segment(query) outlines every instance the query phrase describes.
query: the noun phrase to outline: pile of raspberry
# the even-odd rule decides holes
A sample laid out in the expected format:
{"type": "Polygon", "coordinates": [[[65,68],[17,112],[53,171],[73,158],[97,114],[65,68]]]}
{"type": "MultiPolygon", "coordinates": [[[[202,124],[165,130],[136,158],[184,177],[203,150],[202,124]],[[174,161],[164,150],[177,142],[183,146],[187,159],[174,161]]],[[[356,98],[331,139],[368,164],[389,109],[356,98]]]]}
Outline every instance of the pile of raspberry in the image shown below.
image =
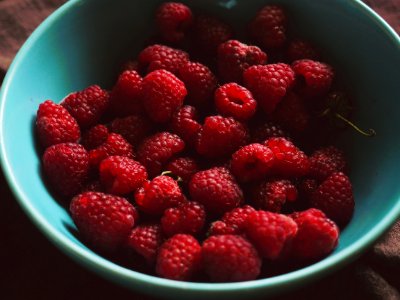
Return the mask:
{"type": "Polygon", "coordinates": [[[346,175],[346,162],[343,152],[334,146],[320,141],[320,136],[330,136],[325,118],[315,115],[315,111],[328,111],[340,92],[334,88],[334,72],[331,66],[319,60],[318,50],[307,41],[291,37],[287,31],[287,17],[283,7],[268,4],[257,13],[246,29],[248,41],[237,41],[231,27],[213,16],[195,15],[185,4],[168,2],[158,7],[154,18],[159,31],[152,40],[158,42],[144,48],[135,59],[128,60],[111,90],[94,85],[68,95],[58,104],[48,100],[39,105],[36,122],[37,136],[44,151],[42,155],[43,169],[48,186],[60,202],[67,205],[82,241],[101,253],[138,270],[173,280],[225,282],[254,280],[314,263],[330,254],[338,244],[339,232],[352,218],[354,202],[351,182],[346,175]]]}

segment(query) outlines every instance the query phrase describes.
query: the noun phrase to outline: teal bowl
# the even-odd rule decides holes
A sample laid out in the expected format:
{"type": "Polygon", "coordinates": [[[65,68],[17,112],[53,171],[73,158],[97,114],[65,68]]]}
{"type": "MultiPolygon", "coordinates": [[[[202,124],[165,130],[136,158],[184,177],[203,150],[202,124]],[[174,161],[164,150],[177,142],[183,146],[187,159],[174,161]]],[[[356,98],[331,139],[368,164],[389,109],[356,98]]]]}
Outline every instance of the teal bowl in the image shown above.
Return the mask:
{"type": "MultiPolygon", "coordinates": [[[[1,90],[0,130],[1,162],[5,174],[18,202],[37,227],[57,246],[70,257],[102,276],[135,290],[163,297],[189,299],[210,297],[235,299],[274,295],[321,277],[355,259],[375,241],[398,218],[400,211],[400,139],[396,138],[400,130],[400,41],[395,32],[378,16],[359,0],[274,0],[286,7],[294,22],[299,35],[318,42],[353,94],[357,105],[356,122],[375,129],[378,134],[373,138],[365,138],[349,132],[338,141],[345,149],[351,163],[351,178],[354,183],[356,206],[354,218],[341,234],[339,246],[330,256],[319,262],[302,269],[279,276],[246,282],[213,284],[172,281],[139,273],[116,264],[98,255],[81,242],[73,233],[75,227],[67,211],[55,201],[44,184],[40,172],[40,158],[35,148],[34,129],[35,114],[39,104],[48,98],[59,102],[68,93],[96,83],[109,88],[117,73],[121,61],[135,53],[150,34],[154,9],[161,1],[141,1],[73,0],[68,2],[51,15],[31,36],[18,53],[7,74],[1,90]]],[[[223,16],[227,21],[240,27],[247,23],[259,8],[273,1],[259,0],[194,0],[185,2],[197,9],[223,16]]],[[[57,274],[53,280],[62,280],[62,270],[54,270],[57,274]]]]}

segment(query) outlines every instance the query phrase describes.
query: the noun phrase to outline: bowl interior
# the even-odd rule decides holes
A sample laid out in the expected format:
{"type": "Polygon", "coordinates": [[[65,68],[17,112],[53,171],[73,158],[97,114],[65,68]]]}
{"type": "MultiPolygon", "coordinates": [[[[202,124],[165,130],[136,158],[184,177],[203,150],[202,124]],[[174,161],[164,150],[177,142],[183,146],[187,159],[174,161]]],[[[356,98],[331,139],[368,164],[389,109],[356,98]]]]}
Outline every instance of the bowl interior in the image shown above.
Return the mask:
{"type": "MultiPolygon", "coordinates": [[[[161,1],[135,1],[121,0],[117,3],[104,0],[70,1],[45,22],[33,35],[19,53],[3,84],[1,110],[1,133],[2,163],[12,187],[23,207],[41,229],[66,253],[100,273],[122,284],[169,297],[186,296],[193,290],[192,296],[202,297],[209,293],[218,294],[228,297],[250,296],[261,292],[265,295],[275,293],[287,287],[302,283],[338,266],[356,255],[394,221],[400,210],[400,187],[398,180],[400,173],[398,152],[400,140],[394,138],[399,130],[400,94],[398,83],[400,76],[400,52],[398,37],[358,1],[333,0],[279,0],[272,2],[284,4],[299,36],[315,41],[323,49],[356,99],[357,111],[355,118],[358,124],[374,128],[378,135],[373,138],[365,138],[348,131],[338,143],[344,147],[351,163],[351,178],[354,183],[356,206],[354,218],[342,233],[339,246],[329,258],[302,270],[273,278],[235,284],[199,284],[175,282],[144,275],[118,266],[105,260],[84,245],[75,235],[75,226],[64,207],[53,199],[43,182],[40,170],[40,158],[35,147],[34,132],[35,115],[39,104],[48,98],[58,102],[69,93],[95,83],[110,89],[116,77],[121,62],[137,53],[152,30],[151,26],[154,9],[161,1]]],[[[261,6],[272,1],[260,0],[208,0],[196,1],[184,1],[197,11],[208,12],[220,16],[238,29],[243,27],[261,6]]]]}

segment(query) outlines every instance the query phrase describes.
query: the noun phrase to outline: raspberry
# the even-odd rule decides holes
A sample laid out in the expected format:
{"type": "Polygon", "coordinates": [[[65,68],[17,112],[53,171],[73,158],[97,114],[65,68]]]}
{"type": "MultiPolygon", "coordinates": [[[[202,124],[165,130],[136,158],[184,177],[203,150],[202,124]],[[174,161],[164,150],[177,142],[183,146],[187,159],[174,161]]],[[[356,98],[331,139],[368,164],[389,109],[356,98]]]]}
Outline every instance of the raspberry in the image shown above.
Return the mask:
{"type": "Polygon", "coordinates": [[[184,183],[188,183],[192,176],[194,174],[198,171],[198,167],[196,162],[193,158],[187,157],[179,157],[175,159],[170,161],[166,168],[166,170],[168,170],[172,172],[172,174],[182,179],[184,183]]]}
{"type": "Polygon", "coordinates": [[[231,118],[227,118],[220,116],[210,116],[205,119],[203,127],[200,131],[196,146],[196,151],[200,154],[212,158],[230,155],[242,146],[246,144],[249,138],[247,128],[241,123],[231,118]]]}
{"type": "Polygon", "coordinates": [[[72,142],[73,143],[78,141],[80,137],[80,130],[78,124],[65,108],[60,105],[54,103],[50,100],[47,100],[40,104],[37,112],[36,127],[40,142],[43,147],[48,147],[55,144],[72,142]]]}
{"type": "Polygon", "coordinates": [[[174,74],[177,74],[180,66],[189,60],[189,56],[186,52],[163,45],[155,44],[148,47],[141,51],[138,57],[139,65],[140,69],[145,70],[146,73],[153,72],[151,71],[162,69],[166,70],[174,74]]]}
{"type": "Polygon", "coordinates": [[[100,181],[98,180],[94,180],[89,182],[85,185],[84,185],[80,192],[80,193],[89,192],[105,192],[105,191],[100,181]]]}
{"type": "Polygon", "coordinates": [[[217,79],[208,67],[200,63],[187,61],[187,62],[181,65],[179,69],[178,76],[184,83],[188,92],[187,98],[186,99],[187,103],[191,104],[200,109],[204,110],[209,107],[212,102],[214,92],[217,87],[217,79]]]}
{"type": "Polygon", "coordinates": [[[201,246],[195,238],[186,234],[177,234],[169,239],[161,246],[157,257],[156,272],[159,276],[170,279],[177,280],[190,280],[200,268],[201,260],[201,246]]]}
{"type": "Polygon", "coordinates": [[[310,167],[309,159],[306,155],[291,142],[284,138],[269,138],[264,144],[271,149],[274,154],[275,158],[274,169],[276,175],[280,175],[286,177],[299,177],[307,175],[309,171],[310,167]]]}
{"type": "Polygon", "coordinates": [[[252,195],[252,199],[254,202],[256,207],[260,209],[270,211],[276,213],[280,212],[284,204],[288,201],[292,202],[297,199],[297,190],[295,186],[288,180],[268,180],[258,185],[253,191],[252,195]]]}
{"type": "Polygon", "coordinates": [[[288,90],[294,82],[295,76],[290,66],[282,63],[277,64],[261,65],[252,66],[243,72],[243,80],[245,85],[252,93],[254,97],[263,110],[267,113],[273,112],[276,106],[286,94],[288,90]]]}
{"type": "Polygon", "coordinates": [[[177,43],[183,40],[187,31],[193,23],[193,16],[190,8],[185,5],[181,3],[172,2],[168,2],[160,5],[156,13],[156,23],[159,31],[164,40],[171,43],[177,43]]]}
{"type": "Polygon", "coordinates": [[[179,207],[170,208],[164,211],[163,217],[161,219],[161,223],[163,232],[168,236],[172,236],[179,233],[184,233],[194,235],[198,234],[202,229],[204,225],[206,216],[205,211],[203,205],[196,202],[189,202],[181,204],[179,207]]]}
{"type": "Polygon", "coordinates": [[[107,192],[112,194],[121,195],[127,194],[134,191],[140,187],[147,179],[147,173],[145,168],[138,162],[129,158],[122,156],[110,156],[102,161],[99,166],[100,178],[102,183],[105,187],[107,192]]]}
{"type": "Polygon", "coordinates": [[[187,93],[184,83],[171,73],[165,70],[157,70],[148,74],[143,81],[143,101],[145,109],[151,119],[156,122],[166,122],[170,120],[173,114],[183,103],[183,101],[187,93]]]}
{"type": "Polygon", "coordinates": [[[69,112],[77,121],[81,128],[87,128],[97,124],[101,117],[108,107],[110,99],[108,92],[102,89],[97,85],[92,85],[81,91],[75,92],[70,94],[62,101],[61,105],[66,108],[69,112]]]}
{"type": "Polygon", "coordinates": [[[145,139],[139,147],[138,150],[138,160],[146,167],[150,177],[160,174],[163,169],[163,167],[173,156],[178,154],[184,150],[185,144],[183,140],[178,136],[174,134],[167,132],[160,132],[162,133],[157,133],[145,139]]]}
{"type": "Polygon", "coordinates": [[[246,204],[245,206],[234,209],[224,214],[220,221],[215,221],[217,222],[212,223],[208,233],[210,235],[233,234],[242,234],[244,230],[244,226],[247,218],[250,213],[255,211],[254,208],[246,204]]]}
{"type": "Polygon", "coordinates": [[[239,206],[243,199],[243,192],[228,169],[221,167],[215,167],[207,170],[198,172],[193,175],[189,183],[189,191],[193,200],[199,202],[205,206],[206,210],[212,213],[221,214],[239,206]]]}
{"type": "Polygon", "coordinates": [[[128,237],[136,221],[137,215],[135,208],[124,198],[112,195],[96,192],[86,192],[76,196],[72,200],[70,206],[70,210],[72,218],[82,236],[89,242],[98,248],[103,250],[110,251],[114,250],[120,246],[128,237]]]}
{"type": "Polygon", "coordinates": [[[257,103],[254,99],[250,91],[243,87],[235,83],[228,83],[218,88],[215,93],[215,105],[218,112],[227,117],[232,117],[238,120],[244,121],[249,119],[256,113],[257,103]]]}
{"type": "Polygon", "coordinates": [[[284,255],[285,252],[297,232],[297,225],[291,218],[284,215],[265,211],[256,211],[249,214],[245,224],[245,232],[250,241],[255,245],[261,257],[266,258],[271,260],[275,260],[284,255]]]}
{"type": "Polygon", "coordinates": [[[106,141],[109,133],[108,129],[105,125],[99,124],[92,127],[84,133],[81,140],[81,143],[87,150],[91,150],[98,147],[106,141]]]}
{"type": "Polygon", "coordinates": [[[47,148],[42,158],[43,164],[44,172],[52,188],[62,196],[65,197],[69,197],[74,195],[80,191],[88,176],[89,164],[88,153],[81,145],[73,143],[64,143],[53,145],[47,148]]]}
{"type": "Polygon", "coordinates": [[[255,248],[247,240],[240,236],[236,235],[218,235],[216,236],[212,236],[205,240],[202,246],[203,265],[206,273],[212,282],[229,282],[253,280],[260,274],[261,260],[255,248]]]}
{"type": "Polygon", "coordinates": [[[328,93],[331,86],[333,80],[334,74],[332,67],[324,63],[306,59],[302,59],[304,60],[299,60],[292,63],[292,68],[295,73],[297,80],[297,88],[300,94],[310,98],[319,97],[324,95],[328,93]]]}
{"type": "Polygon", "coordinates": [[[127,117],[114,119],[110,127],[111,131],[119,134],[125,138],[131,145],[136,145],[140,142],[150,133],[152,129],[152,125],[150,121],[145,117],[141,115],[132,115],[127,117]]]}
{"type": "Polygon", "coordinates": [[[218,56],[217,60],[218,66],[218,71],[220,76],[224,82],[234,82],[241,83],[243,71],[253,65],[262,65],[266,63],[267,59],[267,55],[259,48],[255,46],[250,46],[240,42],[237,40],[230,40],[226,42],[219,45],[218,50],[218,56]]]}
{"type": "Polygon", "coordinates": [[[239,181],[244,182],[254,181],[263,179],[268,173],[270,173],[274,164],[274,153],[267,147],[260,144],[254,143],[245,146],[241,148],[232,155],[231,166],[232,173],[234,174],[239,181]]]}
{"type": "Polygon", "coordinates": [[[347,176],[341,172],[335,172],[322,182],[320,186],[314,192],[311,199],[311,206],[321,210],[331,219],[341,226],[347,224],[351,219],[354,209],[354,199],[351,182],[347,176]]]}
{"type": "Polygon", "coordinates": [[[176,181],[170,177],[161,175],[161,176],[156,177],[150,181],[145,182],[142,187],[137,190],[134,196],[136,203],[141,210],[149,214],[156,215],[162,215],[165,210],[169,208],[178,206],[180,204],[186,201],[185,197],[176,181]]]}
{"type": "Polygon", "coordinates": [[[288,46],[287,53],[286,53],[288,58],[291,62],[302,59],[309,59],[313,60],[318,59],[319,55],[318,52],[314,46],[308,42],[303,40],[295,39],[290,42],[288,46]]]}
{"type": "Polygon", "coordinates": [[[340,172],[345,170],[346,164],[346,160],[342,151],[333,146],[328,146],[328,147],[317,150],[310,156],[310,175],[318,180],[322,181],[335,172],[340,172]]]}
{"type": "Polygon", "coordinates": [[[157,255],[158,250],[162,242],[162,238],[161,225],[154,223],[148,224],[142,224],[134,228],[130,234],[128,238],[127,243],[128,248],[132,249],[139,254],[145,258],[147,262],[151,264],[155,263],[157,255]]]}
{"type": "Polygon", "coordinates": [[[198,118],[197,111],[195,107],[186,105],[176,111],[171,120],[171,130],[178,135],[189,145],[194,146],[197,136],[197,135],[201,128],[201,125],[197,122],[198,118]]]}
{"type": "Polygon", "coordinates": [[[313,208],[305,211],[294,213],[290,215],[297,224],[298,226],[298,231],[292,242],[291,249],[291,254],[296,258],[303,260],[315,260],[323,258],[333,251],[338,242],[339,234],[339,230],[335,223],[326,217],[322,211],[313,208]]]}
{"type": "Polygon", "coordinates": [[[281,126],[273,122],[269,121],[265,121],[254,126],[251,131],[251,141],[257,143],[261,143],[270,138],[275,137],[283,137],[290,140],[289,135],[281,126]]]}
{"type": "Polygon", "coordinates": [[[281,7],[274,5],[267,5],[260,10],[252,21],[249,26],[250,35],[261,47],[266,48],[278,48],[284,45],[286,41],[286,20],[287,20],[285,12],[281,7]]]}

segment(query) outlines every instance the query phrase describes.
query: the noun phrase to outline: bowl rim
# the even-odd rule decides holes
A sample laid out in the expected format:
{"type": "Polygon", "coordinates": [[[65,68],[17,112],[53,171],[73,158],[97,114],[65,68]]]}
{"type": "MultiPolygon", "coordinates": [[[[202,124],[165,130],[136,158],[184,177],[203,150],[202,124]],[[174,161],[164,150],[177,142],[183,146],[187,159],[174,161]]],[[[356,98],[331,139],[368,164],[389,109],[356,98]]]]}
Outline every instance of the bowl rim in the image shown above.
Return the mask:
{"type": "MultiPolygon", "coordinates": [[[[383,217],[375,227],[358,240],[339,253],[329,256],[321,261],[301,269],[274,277],[234,283],[204,283],[176,281],[153,276],[134,271],[118,265],[76,244],[53,227],[30,202],[29,196],[25,194],[13,172],[5,147],[4,138],[4,111],[9,88],[13,77],[21,62],[27,55],[31,47],[44,32],[59,18],[68,13],[73,9],[82,4],[85,0],[70,0],[61,6],[43,21],[31,35],[17,53],[4,79],[0,94],[0,162],[7,181],[18,203],[32,221],[48,239],[67,255],[94,270],[101,271],[102,276],[119,278],[127,282],[135,282],[148,287],[154,285],[167,289],[177,289],[204,292],[229,292],[264,289],[268,287],[285,286],[296,283],[300,280],[310,280],[315,277],[327,273],[344,264],[354,259],[368,247],[392,225],[400,215],[400,198],[389,213],[383,217]]],[[[346,2],[353,6],[377,25],[390,40],[400,48],[400,38],[391,26],[374,11],[360,0],[352,0],[346,2]]]]}

